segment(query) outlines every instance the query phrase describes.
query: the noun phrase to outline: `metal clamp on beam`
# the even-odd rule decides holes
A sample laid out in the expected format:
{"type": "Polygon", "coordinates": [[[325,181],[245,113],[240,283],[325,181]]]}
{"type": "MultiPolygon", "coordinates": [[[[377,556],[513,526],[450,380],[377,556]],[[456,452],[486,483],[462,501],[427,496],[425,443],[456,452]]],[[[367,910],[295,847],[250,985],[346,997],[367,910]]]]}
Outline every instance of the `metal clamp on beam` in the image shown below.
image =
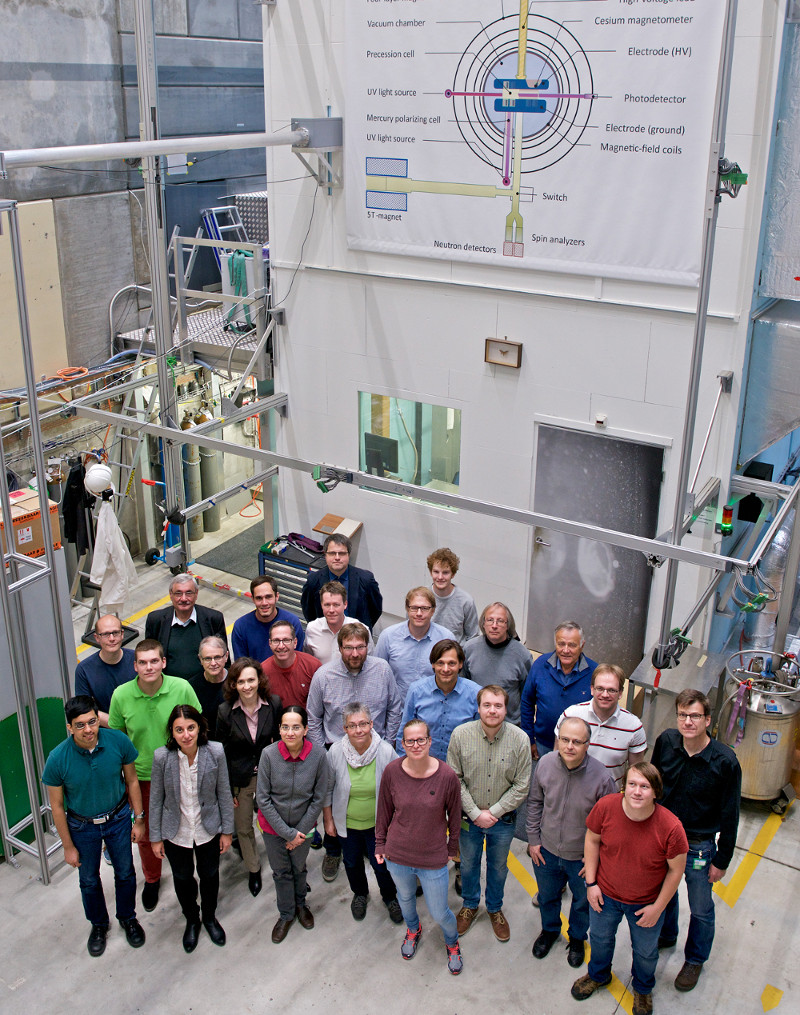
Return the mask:
{"type": "Polygon", "coordinates": [[[338,188],[342,186],[343,181],[341,172],[333,168],[331,157],[333,152],[343,150],[343,121],[341,117],[325,117],[323,118],[296,118],[291,121],[292,133],[305,133],[306,139],[292,146],[292,150],[317,181],[318,185],[330,188],[338,188]],[[304,155],[310,154],[316,157],[317,165],[312,164],[304,155]]]}
{"type": "Polygon", "coordinates": [[[748,175],[743,173],[739,164],[723,157],[719,160],[718,169],[719,173],[717,191],[718,196],[726,195],[732,198],[736,198],[742,186],[747,184],[748,175]]]}

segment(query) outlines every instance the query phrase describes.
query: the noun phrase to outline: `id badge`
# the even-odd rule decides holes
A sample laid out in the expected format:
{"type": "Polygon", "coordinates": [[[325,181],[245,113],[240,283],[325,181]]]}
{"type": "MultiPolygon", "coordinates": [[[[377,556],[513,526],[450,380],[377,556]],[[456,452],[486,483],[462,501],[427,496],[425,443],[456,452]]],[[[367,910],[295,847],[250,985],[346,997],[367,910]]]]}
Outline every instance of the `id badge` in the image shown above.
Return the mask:
{"type": "Polygon", "coordinates": [[[697,870],[701,870],[707,865],[708,861],[707,859],[703,857],[703,852],[701,851],[692,861],[692,869],[697,870]]]}

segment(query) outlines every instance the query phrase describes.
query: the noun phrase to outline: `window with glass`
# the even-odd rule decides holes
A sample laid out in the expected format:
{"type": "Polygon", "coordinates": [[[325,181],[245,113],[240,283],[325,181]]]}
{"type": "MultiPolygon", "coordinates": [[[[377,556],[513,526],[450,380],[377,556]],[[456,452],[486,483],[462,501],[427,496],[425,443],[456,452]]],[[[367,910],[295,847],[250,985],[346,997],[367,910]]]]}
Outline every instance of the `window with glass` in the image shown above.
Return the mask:
{"type": "Polygon", "coordinates": [[[458,492],[460,467],[461,409],[359,391],[359,418],[360,470],[375,475],[397,479],[410,484],[450,492],[458,492]]]}

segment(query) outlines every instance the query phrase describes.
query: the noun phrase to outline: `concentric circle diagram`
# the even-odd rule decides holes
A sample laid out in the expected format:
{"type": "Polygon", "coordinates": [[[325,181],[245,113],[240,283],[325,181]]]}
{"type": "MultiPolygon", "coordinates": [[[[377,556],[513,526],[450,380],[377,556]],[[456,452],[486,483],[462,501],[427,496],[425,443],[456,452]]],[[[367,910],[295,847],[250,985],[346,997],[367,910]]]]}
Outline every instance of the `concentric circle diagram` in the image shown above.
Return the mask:
{"type": "Polygon", "coordinates": [[[566,156],[579,140],[587,125],[594,95],[591,67],[583,49],[573,34],[560,23],[543,16],[528,14],[523,40],[518,16],[503,17],[485,26],[473,39],[459,61],[452,86],[445,94],[452,99],[455,119],[462,137],[476,156],[499,172],[505,187],[511,184],[513,148],[519,147],[516,157],[519,173],[533,173],[550,167],[566,156]]]}

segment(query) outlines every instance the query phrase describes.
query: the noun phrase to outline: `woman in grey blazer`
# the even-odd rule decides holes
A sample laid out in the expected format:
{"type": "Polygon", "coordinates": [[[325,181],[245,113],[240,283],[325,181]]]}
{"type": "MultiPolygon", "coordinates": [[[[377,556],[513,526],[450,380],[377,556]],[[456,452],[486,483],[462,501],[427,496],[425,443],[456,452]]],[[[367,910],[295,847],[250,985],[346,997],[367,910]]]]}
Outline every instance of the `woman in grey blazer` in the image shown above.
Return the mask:
{"type": "Polygon", "coordinates": [[[225,945],[226,935],[215,916],[219,889],[219,856],[230,848],[234,826],[234,811],[225,755],[221,744],[209,740],[206,719],[192,705],[176,705],[167,722],[167,745],[155,751],[152,770],[149,832],[154,854],[162,860],[166,855],[172,870],[174,887],[186,921],[182,944],[186,952],[192,952],[197,946],[201,922],[214,944],[225,945]],[[199,881],[200,907],[197,902],[198,886],[194,877],[195,857],[199,881]]]}

